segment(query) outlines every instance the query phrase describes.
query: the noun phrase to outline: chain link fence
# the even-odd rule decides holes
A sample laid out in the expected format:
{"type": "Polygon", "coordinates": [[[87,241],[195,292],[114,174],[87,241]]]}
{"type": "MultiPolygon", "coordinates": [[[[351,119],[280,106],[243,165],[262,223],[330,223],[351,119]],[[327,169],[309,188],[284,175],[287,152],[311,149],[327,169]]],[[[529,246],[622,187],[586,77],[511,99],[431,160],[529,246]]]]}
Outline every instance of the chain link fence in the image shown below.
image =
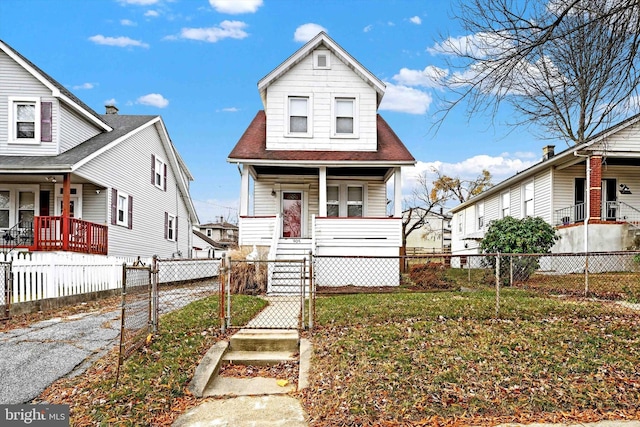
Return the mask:
{"type": "Polygon", "coordinates": [[[147,336],[151,330],[151,266],[129,266],[125,264],[123,268],[120,345],[119,351],[118,366],[116,377],[116,386],[118,382],[120,368],[125,359],[144,344],[147,336]]]}
{"type": "Polygon", "coordinates": [[[313,328],[313,299],[314,295],[311,278],[311,266],[306,259],[288,260],[229,260],[227,279],[225,286],[225,301],[221,317],[223,317],[223,327],[229,328],[270,329],[300,329],[313,328]],[[247,323],[240,322],[234,312],[232,296],[249,295],[260,296],[261,302],[264,307],[261,312],[247,323]]]}
{"type": "Polygon", "coordinates": [[[479,287],[512,286],[552,294],[558,294],[640,302],[640,252],[626,251],[620,252],[565,254],[474,254],[464,255],[436,254],[424,256],[384,257],[313,256],[313,264],[315,284],[319,293],[327,293],[374,290],[379,287],[394,287],[401,286],[414,290],[456,290],[479,287]]]}

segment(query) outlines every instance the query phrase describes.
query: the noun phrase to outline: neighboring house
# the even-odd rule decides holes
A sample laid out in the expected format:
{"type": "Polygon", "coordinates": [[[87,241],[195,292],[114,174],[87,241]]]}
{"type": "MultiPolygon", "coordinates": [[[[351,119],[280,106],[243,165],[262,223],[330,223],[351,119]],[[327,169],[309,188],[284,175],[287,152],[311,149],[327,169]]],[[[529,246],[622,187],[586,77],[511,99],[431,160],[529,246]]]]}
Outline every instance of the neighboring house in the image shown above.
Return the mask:
{"type": "Polygon", "coordinates": [[[227,247],[221,245],[217,242],[194,228],[193,231],[193,239],[192,243],[193,247],[192,256],[194,258],[221,258],[226,252],[227,247]]]}
{"type": "MultiPolygon", "coordinates": [[[[424,224],[410,233],[406,241],[406,255],[419,255],[427,253],[448,253],[451,249],[451,215],[443,212],[441,208],[439,212],[429,212],[426,217],[424,224]]],[[[416,217],[417,213],[413,212],[408,228],[417,221],[416,217]]],[[[406,219],[407,210],[402,214],[406,219]]]]}
{"type": "Polygon", "coordinates": [[[0,243],[3,250],[66,251],[123,256],[189,256],[191,251],[192,227],[198,220],[189,195],[189,183],[193,178],[175,149],[160,116],[140,116],[118,115],[116,107],[107,107],[107,114],[99,115],[72,94],[65,88],[4,42],[0,41],[0,243]]]}
{"type": "Polygon", "coordinates": [[[198,226],[200,232],[209,238],[217,242],[218,246],[222,246],[227,247],[236,246],[238,242],[238,226],[225,221],[223,217],[219,217],[219,222],[213,223],[202,224],[198,226]]]}
{"type": "MultiPolygon", "coordinates": [[[[239,245],[250,247],[254,245],[271,259],[292,257],[294,253],[338,256],[349,255],[399,255],[401,244],[401,167],[415,165],[415,159],[377,111],[385,91],[385,85],[322,31],[257,83],[264,109],[259,111],[228,157],[228,162],[242,166],[239,226],[239,245]],[[393,216],[387,216],[387,183],[393,177],[393,216]]],[[[354,267],[350,272],[332,272],[334,277],[324,280],[316,268],[317,283],[379,285],[370,281],[366,273],[354,267]]],[[[386,284],[396,284],[399,278],[397,261],[389,269],[389,278],[384,280],[386,284]]],[[[332,273],[326,268],[322,274],[332,273]]]]}
{"type": "Polygon", "coordinates": [[[639,244],[636,238],[640,234],[640,120],[640,115],[636,115],[594,136],[587,141],[555,155],[553,146],[544,147],[542,161],[452,209],[452,254],[478,253],[478,247],[491,221],[510,216],[517,218],[529,216],[541,217],[556,228],[560,239],[551,250],[555,253],[564,253],[592,251],[618,251],[631,249],[639,244]]]}

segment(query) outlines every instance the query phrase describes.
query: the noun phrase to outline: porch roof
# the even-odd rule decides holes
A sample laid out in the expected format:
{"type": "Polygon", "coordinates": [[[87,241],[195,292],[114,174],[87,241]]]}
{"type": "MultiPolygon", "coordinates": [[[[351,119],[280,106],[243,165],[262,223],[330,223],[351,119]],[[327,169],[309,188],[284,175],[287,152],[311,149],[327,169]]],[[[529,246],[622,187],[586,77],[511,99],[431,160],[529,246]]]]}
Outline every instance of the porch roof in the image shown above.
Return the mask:
{"type": "Polygon", "coordinates": [[[319,164],[334,163],[338,162],[352,164],[357,163],[386,164],[390,163],[408,165],[413,165],[416,161],[400,139],[381,116],[377,114],[377,151],[323,151],[301,150],[266,150],[266,115],[263,109],[256,114],[253,120],[229,155],[227,161],[230,162],[261,163],[289,161],[294,162],[311,162],[319,164]]]}
{"type": "Polygon", "coordinates": [[[0,156],[0,172],[24,173],[71,172],[74,165],[103,148],[158,116],[128,115],[102,115],[104,121],[113,127],[113,131],[100,133],[75,147],[56,156],[0,156]]]}

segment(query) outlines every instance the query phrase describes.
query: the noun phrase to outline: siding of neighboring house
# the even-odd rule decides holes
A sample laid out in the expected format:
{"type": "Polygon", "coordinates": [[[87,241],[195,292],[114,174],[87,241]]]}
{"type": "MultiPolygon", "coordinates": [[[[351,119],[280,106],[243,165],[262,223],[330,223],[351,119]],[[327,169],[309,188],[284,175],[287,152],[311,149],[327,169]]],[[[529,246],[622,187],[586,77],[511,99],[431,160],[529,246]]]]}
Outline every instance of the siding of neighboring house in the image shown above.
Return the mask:
{"type": "Polygon", "coordinates": [[[109,224],[109,255],[136,256],[148,256],[171,257],[174,252],[181,251],[183,256],[190,256],[191,225],[187,209],[177,191],[174,171],[168,162],[167,182],[166,191],[157,188],[151,182],[151,159],[152,154],[168,160],[169,156],[165,151],[155,126],[151,125],[143,129],[79,168],[77,173],[95,182],[104,183],[110,187],[105,191],[107,202],[104,207],[109,224]],[[118,225],[111,225],[111,188],[132,196],[133,208],[132,217],[133,229],[118,225]],[[178,243],[164,239],[165,213],[170,208],[169,214],[178,216],[178,243]],[[123,158],[131,166],[125,169],[118,167],[123,158]]]}
{"type": "Polygon", "coordinates": [[[60,118],[59,122],[60,130],[60,152],[63,152],[72,148],[90,138],[100,133],[100,130],[87,120],[82,118],[76,113],[65,106],[61,104],[60,111],[60,118]]]}
{"type": "Polygon", "coordinates": [[[331,53],[330,60],[331,69],[326,70],[313,69],[313,55],[309,55],[273,83],[267,90],[267,99],[265,111],[267,112],[267,149],[310,150],[360,150],[375,151],[377,147],[376,124],[376,92],[357,74],[331,53]],[[331,138],[332,128],[332,96],[356,96],[358,113],[358,138],[331,138]],[[312,116],[310,122],[313,137],[286,137],[287,115],[288,96],[310,96],[312,116]]]}
{"type": "Polygon", "coordinates": [[[51,91],[28,72],[4,53],[0,51],[0,80],[2,84],[0,88],[0,154],[5,155],[53,155],[57,154],[56,126],[54,126],[52,142],[41,142],[37,144],[20,144],[8,143],[11,126],[8,121],[9,113],[9,106],[8,97],[14,97],[19,94],[19,96],[41,98],[41,101],[49,102],[54,101],[52,107],[52,120],[55,125],[58,114],[58,103],[51,96],[51,91]]]}

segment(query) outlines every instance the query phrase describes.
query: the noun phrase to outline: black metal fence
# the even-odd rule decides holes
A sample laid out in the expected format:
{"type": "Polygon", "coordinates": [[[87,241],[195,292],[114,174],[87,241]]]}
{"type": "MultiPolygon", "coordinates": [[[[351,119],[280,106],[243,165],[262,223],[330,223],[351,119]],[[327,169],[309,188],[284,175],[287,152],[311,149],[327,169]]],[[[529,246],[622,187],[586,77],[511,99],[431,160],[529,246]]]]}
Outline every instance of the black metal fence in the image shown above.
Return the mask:
{"type": "Polygon", "coordinates": [[[2,289],[0,292],[0,320],[5,320],[10,318],[11,290],[11,286],[12,282],[11,277],[11,262],[0,262],[0,285],[2,289]]]}

